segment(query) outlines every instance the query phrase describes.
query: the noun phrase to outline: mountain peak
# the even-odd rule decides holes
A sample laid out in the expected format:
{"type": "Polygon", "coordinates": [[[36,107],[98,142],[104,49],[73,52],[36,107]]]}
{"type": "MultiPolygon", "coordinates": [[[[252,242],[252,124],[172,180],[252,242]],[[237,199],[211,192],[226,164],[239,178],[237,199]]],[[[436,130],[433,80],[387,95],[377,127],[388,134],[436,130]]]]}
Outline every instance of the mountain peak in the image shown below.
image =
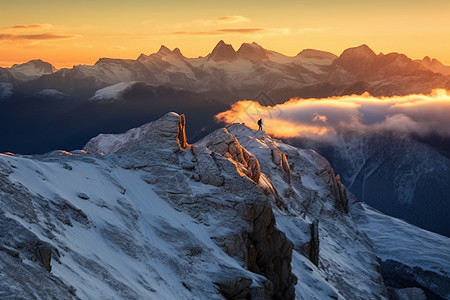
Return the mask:
{"type": "Polygon", "coordinates": [[[124,133],[120,134],[101,134],[91,139],[83,148],[86,151],[94,153],[103,153],[107,154],[111,153],[122,152],[135,151],[139,149],[151,149],[157,147],[174,150],[187,147],[185,131],[185,119],[184,115],[179,115],[173,112],[170,112],[159,119],[136,128],[131,129],[124,133]]]}
{"type": "Polygon", "coordinates": [[[426,63],[431,63],[431,60],[429,56],[425,56],[422,61],[426,63]]]}
{"type": "Polygon", "coordinates": [[[175,48],[172,52],[173,55],[179,58],[184,58],[184,57],[179,48],[175,48]]]}
{"type": "Polygon", "coordinates": [[[236,53],[237,53],[239,57],[244,59],[251,60],[259,60],[268,59],[268,57],[267,50],[258,44],[254,42],[252,43],[243,43],[240,47],[236,53]]]}
{"type": "Polygon", "coordinates": [[[359,46],[346,49],[342,53],[338,58],[333,61],[333,65],[342,67],[344,69],[357,76],[361,79],[370,77],[376,70],[375,62],[378,57],[373,50],[365,44],[359,46]]]}
{"type": "Polygon", "coordinates": [[[20,78],[25,79],[37,78],[45,74],[51,74],[57,71],[57,70],[51,63],[45,62],[40,59],[35,59],[22,64],[15,64],[10,68],[14,73],[14,75],[20,78]]]}
{"type": "Polygon", "coordinates": [[[333,60],[337,58],[338,57],[334,54],[329,52],[319,50],[311,49],[303,49],[302,51],[297,54],[297,56],[308,58],[324,59],[328,59],[333,60]]]}
{"type": "Polygon", "coordinates": [[[237,57],[236,51],[234,49],[231,44],[226,44],[222,39],[215,47],[212,52],[208,55],[208,60],[219,61],[232,61],[236,59],[237,57]]]}
{"type": "Polygon", "coordinates": [[[362,56],[375,57],[377,56],[375,52],[368,46],[366,44],[362,44],[362,45],[355,47],[346,49],[341,55],[341,56],[345,54],[355,55],[362,56]]]}
{"type": "Polygon", "coordinates": [[[166,55],[172,53],[172,51],[167,47],[163,45],[161,45],[161,46],[157,53],[162,55],[166,55]]]}

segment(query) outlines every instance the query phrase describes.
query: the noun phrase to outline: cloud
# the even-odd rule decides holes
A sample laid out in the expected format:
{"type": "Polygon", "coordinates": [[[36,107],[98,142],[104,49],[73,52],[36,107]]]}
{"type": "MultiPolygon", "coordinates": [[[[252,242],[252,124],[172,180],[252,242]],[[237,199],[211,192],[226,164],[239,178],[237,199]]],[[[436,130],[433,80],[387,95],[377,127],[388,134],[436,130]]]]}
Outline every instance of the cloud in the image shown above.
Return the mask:
{"type": "Polygon", "coordinates": [[[413,134],[421,136],[426,136],[430,134],[436,134],[446,138],[450,137],[450,91],[436,90],[428,95],[413,95],[376,98],[367,94],[317,99],[313,98],[307,99],[292,99],[282,104],[271,106],[263,106],[255,101],[240,101],[232,105],[231,109],[216,115],[216,119],[227,123],[242,122],[248,126],[257,129],[256,121],[260,118],[264,120],[266,132],[277,137],[304,137],[316,140],[332,140],[342,133],[347,132],[355,132],[366,134],[389,132],[401,134],[413,134]]]}
{"type": "Polygon", "coordinates": [[[78,37],[77,35],[68,34],[63,32],[68,28],[61,26],[55,26],[51,24],[29,24],[25,25],[18,25],[7,27],[0,29],[0,41],[7,42],[18,42],[23,43],[25,42],[36,43],[39,41],[44,41],[59,40],[72,39],[78,37]]]}
{"type": "Polygon", "coordinates": [[[15,41],[23,41],[50,40],[72,39],[76,37],[75,35],[64,34],[58,33],[44,32],[46,33],[30,34],[0,34],[0,40],[15,41]]]}
{"type": "Polygon", "coordinates": [[[127,49],[127,47],[121,46],[113,46],[109,48],[109,50],[120,51],[128,50],[127,49]]]}
{"type": "Polygon", "coordinates": [[[207,36],[221,35],[232,34],[250,34],[263,33],[267,32],[267,29],[261,28],[230,28],[226,29],[217,29],[205,31],[181,31],[173,32],[173,34],[178,35],[188,35],[207,36]]]}
{"type": "Polygon", "coordinates": [[[319,122],[326,123],[328,119],[327,116],[323,115],[320,115],[316,113],[315,112],[314,117],[312,120],[314,122],[319,122]]]}
{"type": "Polygon", "coordinates": [[[42,24],[33,24],[29,25],[19,25],[3,28],[1,29],[6,31],[11,30],[20,30],[35,29],[39,29],[44,27],[44,25],[42,24]]]}
{"type": "Polygon", "coordinates": [[[234,15],[235,16],[226,16],[218,18],[217,21],[220,23],[234,24],[239,23],[248,22],[251,20],[247,18],[246,17],[234,15]]]}

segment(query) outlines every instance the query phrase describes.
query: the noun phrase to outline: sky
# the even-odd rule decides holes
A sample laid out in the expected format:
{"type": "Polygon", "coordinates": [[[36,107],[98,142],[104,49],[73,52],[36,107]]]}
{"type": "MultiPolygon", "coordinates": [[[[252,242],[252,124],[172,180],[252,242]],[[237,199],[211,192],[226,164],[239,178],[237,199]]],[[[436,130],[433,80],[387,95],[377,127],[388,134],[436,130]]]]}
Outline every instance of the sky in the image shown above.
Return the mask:
{"type": "Polygon", "coordinates": [[[366,44],[377,53],[400,52],[414,59],[421,59],[425,56],[431,56],[450,66],[450,0],[389,0],[367,1],[346,0],[252,1],[235,0],[219,1],[194,0],[190,1],[112,0],[21,0],[7,1],[1,0],[0,5],[0,66],[6,67],[38,58],[51,63],[59,68],[82,64],[92,64],[102,57],[136,59],[141,53],[148,54],[156,52],[162,44],[172,49],[178,46],[186,57],[206,56],[221,39],[237,48],[244,42],[256,42],[268,49],[292,56],[307,48],[328,51],[338,55],[347,48],[366,44]]]}

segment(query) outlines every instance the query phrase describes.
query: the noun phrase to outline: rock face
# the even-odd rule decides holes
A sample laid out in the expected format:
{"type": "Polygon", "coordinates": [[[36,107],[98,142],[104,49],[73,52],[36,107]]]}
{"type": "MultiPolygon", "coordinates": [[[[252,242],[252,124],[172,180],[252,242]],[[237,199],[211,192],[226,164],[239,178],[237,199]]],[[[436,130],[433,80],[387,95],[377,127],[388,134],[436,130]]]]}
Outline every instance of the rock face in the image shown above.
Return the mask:
{"type": "Polygon", "coordinates": [[[0,289],[5,297],[75,299],[370,299],[386,299],[388,293],[383,283],[381,268],[369,239],[359,231],[348,211],[349,204],[345,189],[327,161],[313,151],[298,149],[275,140],[263,132],[254,131],[239,123],[217,130],[195,144],[188,145],[184,134],[185,118],[175,113],[169,113],[159,120],[117,135],[102,134],[89,141],[83,151],[56,151],[40,156],[0,155],[0,264],[6,275],[0,282],[0,289]]]}
{"type": "Polygon", "coordinates": [[[202,145],[219,154],[230,159],[236,163],[236,168],[238,172],[245,175],[258,184],[261,175],[260,168],[258,161],[253,154],[250,153],[240,145],[237,139],[225,129],[220,129],[214,132],[206,138],[198,142],[197,145],[202,145]]]}
{"type": "Polygon", "coordinates": [[[318,266],[319,262],[319,248],[320,243],[319,240],[319,224],[318,220],[316,220],[311,224],[310,228],[311,232],[311,238],[309,250],[309,257],[311,261],[314,265],[318,266]]]}
{"type": "Polygon", "coordinates": [[[86,151],[94,153],[102,153],[106,154],[118,152],[127,152],[155,147],[151,145],[165,146],[173,150],[180,148],[184,149],[187,147],[185,134],[185,123],[184,115],[180,116],[174,113],[169,113],[160,119],[137,128],[132,129],[123,134],[101,134],[97,137],[90,140],[83,149],[86,151]]]}

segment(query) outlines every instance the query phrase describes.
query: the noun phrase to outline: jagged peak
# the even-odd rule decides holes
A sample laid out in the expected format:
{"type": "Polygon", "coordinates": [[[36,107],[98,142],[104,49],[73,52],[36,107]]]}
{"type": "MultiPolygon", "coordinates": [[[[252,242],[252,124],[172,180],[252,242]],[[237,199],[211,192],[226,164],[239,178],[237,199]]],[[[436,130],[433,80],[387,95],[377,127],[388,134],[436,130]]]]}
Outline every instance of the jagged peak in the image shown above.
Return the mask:
{"type": "Polygon", "coordinates": [[[269,59],[268,55],[267,50],[258,44],[254,42],[252,43],[243,43],[238,50],[237,53],[239,57],[244,59],[251,60],[258,60],[269,59]]]}
{"type": "Polygon", "coordinates": [[[236,52],[231,44],[227,44],[222,40],[220,40],[213,50],[208,56],[208,60],[219,61],[231,61],[236,60],[237,56],[236,52]]]}
{"type": "Polygon", "coordinates": [[[431,58],[429,56],[425,56],[422,61],[427,63],[431,63],[431,58]]]}
{"type": "Polygon", "coordinates": [[[435,63],[443,65],[442,62],[435,58],[433,58],[432,61],[432,63],[435,63]]]}
{"type": "Polygon", "coordinates": [[[169,48],[164,45],[161,45],[161,46],[157,53],[163,55],[171,54],[172,52],[169,48]]]}
{"type": "Polygon", "coordinates": [[[139,60],[146,59],[148,56],[143,53],[142,52],[136,60],[139,60]]]}
{"type": "Polygon", "coordinates": [[[184,56],[178,47],[171,51],[172,55],[173,55],[179,58],[185,58],[184,56]]]}

